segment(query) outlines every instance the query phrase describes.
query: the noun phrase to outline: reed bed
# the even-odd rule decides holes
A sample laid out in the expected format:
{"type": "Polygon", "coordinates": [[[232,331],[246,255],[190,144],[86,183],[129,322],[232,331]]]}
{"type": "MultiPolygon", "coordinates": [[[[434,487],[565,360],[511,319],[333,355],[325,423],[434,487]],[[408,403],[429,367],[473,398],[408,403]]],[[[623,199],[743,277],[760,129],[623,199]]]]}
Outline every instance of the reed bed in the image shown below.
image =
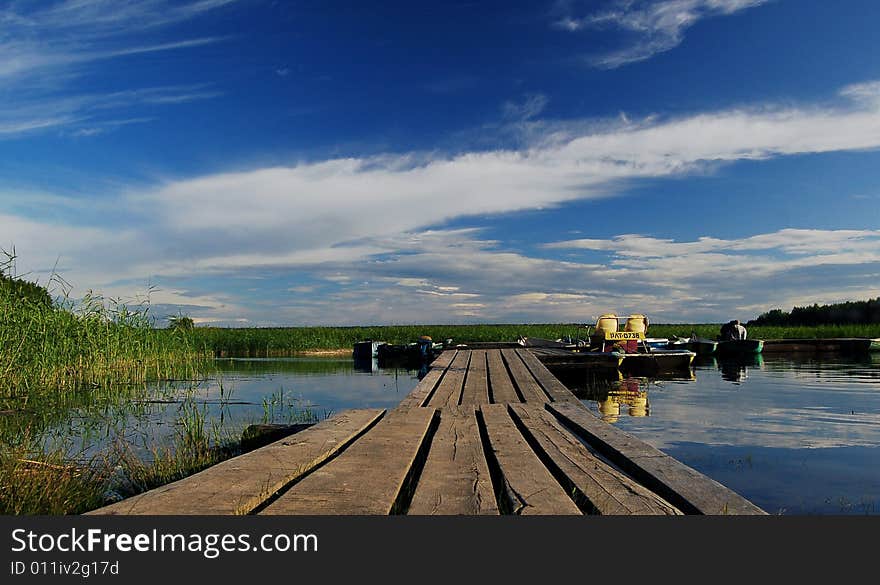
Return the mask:
{"type": "MultiPolygon", "coordinates": [[[[489,324],[467,325],[404,325],[349,327],[230,328],[199,327],[192,331],[195,343],[212,351],[215,356],[266,357],[288,356],[311,351],[352,349],[355,342],[371,339],[395,344],[415,342],[420,335],[428,335],[437,343],[452,339],[455,343],[478,342],[515,342],[520,336],[551,339],[584,337],[588,332],[584,324],[489,324]]],[[[764,339],[854,337],[880,337],[880,324],[867,325],[832,325],[809,327],[793,327],[757,326],[748,328],[750,337],[764,339]]],[[[647,334],[652,337],[688,337],[693,334],[713,339],[719,334],[720,324],[651,324],[647,334]]]]}
{"type": "MultiPolygon", "coordinates": [[[[844,325],[794,326],[747,326],[748,337],[754,339],[808,339],[831,338],[880,338],[880,324],[872,324],[856,325],[848,324],[844,325]]],[[[652,337],[669,337],[675,335],[682,337],[689,337],[693,333],[705,338],[714,339],[720,334],[720,324],[658,324],[649,326],[648,335],[652,337]]]]}
{"type": "Polygon", "coordinates": [[[106,422],[108,435],[113,424],[131,415],[130,408],[148,393],[147,382],[200,379],[214,365],[210,353],[198,347],[185,329],[159,330],[152,328],[148,303],[130,307],[117,300],[90,294],[75,303],[65,296],[55,301],[45,287],[9,275],[14,258],[8,255],[6,262],[0,262],[0,514],[41,514],[56,515],[78,513],[105,504],[111,492],[127,485],[128,492],[191,473],[229,454],[218,448],[218,438],[205,429],[202,414],[189,412],[180,419],[182,434],[168,446],[156,450],[148,463],[126,455],[118,449],[103,450],[83,460],[71,448],[71,442],[79,442],[87,449],[107,438],[88,426],[106,422]],[[119,407],[126,412],[115,415],[118,420],[107,422],[108,413],[119,407]]]}
{"type": "Polygon", "coordinates": [[[131,310],[120,302],[91,295],[78,304],[47,305],[32,297],[4,294],[0,289],[0,398],[26,398],[49,393],[57,395],[87,389],[93,393],[111,393],[122,386],[159,380],[195,378],[210,364],[210,355],[196,345],[192,337],[184,330],[158,330],[151,327],[147,307],[131,310]]]}
{"type": "Polygon", "coordinates": [[[421,335],[428,335],[437,343],[450,339],[456,342],[515,342],[519,336],[554,338],[583,331],[583,326],[576,324],[491,324],[469,325],[436,325],[405,325],[338,327],[237,328],[198,327],[193,332],[193,337],[197,344],[208,348],[217,356],[272,357],[291,355],[303,352],[327,350],[352,349],[355,342],[371,339],[396,344],[415,342],[421,335]]]}

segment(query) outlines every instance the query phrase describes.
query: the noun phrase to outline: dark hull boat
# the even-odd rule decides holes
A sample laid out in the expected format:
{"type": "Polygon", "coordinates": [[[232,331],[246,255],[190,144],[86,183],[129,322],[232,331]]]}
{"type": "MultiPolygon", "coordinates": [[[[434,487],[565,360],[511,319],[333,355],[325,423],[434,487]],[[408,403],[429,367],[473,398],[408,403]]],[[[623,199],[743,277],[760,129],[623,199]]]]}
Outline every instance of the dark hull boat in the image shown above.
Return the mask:
{"type": "Polygon", "coordinates": [[[666,346],[666,349],[688,350],[693,352],[698,356],[703,356],[714,355],[717,351],[718,342],[713,340],[696,337],[673,337],[666,346]]]}
{"type": "Polygon", "coordinates": [[[595,351],[578,351],[564,348],[544,347],[534,347],[531,352],[549,367],[610,369],[633,375],[649,375],[661,372],[669,372],[683,370],[689,370],[696,354],[687,350],[652,350],[648,352],[629,353],[614,351],[599,352],[595,351]]]}
{"type": "Polygon", "coordinates": [[[762,353],[764,342],[763,340],[729,340],[727,341],[719,341],[717,347],[718,354],[723,355],[732,355],[755,354],[762,353]]]}

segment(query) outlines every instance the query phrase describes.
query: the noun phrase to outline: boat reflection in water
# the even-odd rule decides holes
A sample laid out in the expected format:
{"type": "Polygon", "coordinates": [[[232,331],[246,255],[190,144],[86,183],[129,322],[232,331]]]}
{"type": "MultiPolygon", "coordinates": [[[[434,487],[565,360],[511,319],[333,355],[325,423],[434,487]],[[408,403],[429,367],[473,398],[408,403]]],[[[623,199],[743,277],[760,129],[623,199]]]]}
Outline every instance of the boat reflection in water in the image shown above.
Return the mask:
{"type": "Polygon", "coordinates": [[[595,401],[595,409],[603,420],[610,423],[617,422],[622,414],[632,417],[650,417],[649,389],[652,384],[670,380],[679,381],[692,381],[696,379],[692,371],[665,373],[650,377],[638,377],[587,369],[569,369],[551,370],[581,401],[595,401]]]}
{"type": "Polygon", "coordinates": [[[749,376],[749,370],[754,368],[759,369],[764,369],[764,357],[760,354],[744,354],[719,357],[709,356],[704,357],[700,356],[695,360],[695,366],[700,367],[713,367],[720,371],[723,380],[736,384],[742,384],[749,376]]]}
{"type": "Polygon", "coordinates": [[[629,416],[642,417],[649,415],[648,393],[647,389],[648,379],[626,378],[622,380],[611,382],[608,390],[604,397],[600,394],[592,398],[596,400],[599,412],[603,420],[613,423],[617,421],[620,415],[621,407],[626,407],[626,412],[629,416]]]}

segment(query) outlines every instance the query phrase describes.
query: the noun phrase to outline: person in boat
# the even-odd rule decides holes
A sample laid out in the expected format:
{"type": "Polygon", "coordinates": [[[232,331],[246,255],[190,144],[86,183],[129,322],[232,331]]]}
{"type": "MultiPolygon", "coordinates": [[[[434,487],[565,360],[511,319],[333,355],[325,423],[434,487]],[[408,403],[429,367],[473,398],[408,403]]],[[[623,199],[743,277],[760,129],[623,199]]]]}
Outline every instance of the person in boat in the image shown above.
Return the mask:
{"type": "Polygon", "coordinates": [[[747,331],[745,327],[741,325],[738,320],[733,320],[723,325],[721,329],[720,336],[722,341],[745,340],[747,337],[747,331]]]}

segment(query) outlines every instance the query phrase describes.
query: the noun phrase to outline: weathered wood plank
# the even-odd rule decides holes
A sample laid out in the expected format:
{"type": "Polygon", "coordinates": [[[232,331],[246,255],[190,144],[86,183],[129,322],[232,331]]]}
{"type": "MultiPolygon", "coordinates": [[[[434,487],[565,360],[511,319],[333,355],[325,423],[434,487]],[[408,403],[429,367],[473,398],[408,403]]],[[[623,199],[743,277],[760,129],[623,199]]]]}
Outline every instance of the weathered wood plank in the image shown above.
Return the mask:
{"type": "Polygon", "coordinates": [[[399,404],[396,408],[398,410],[406,410],[412,408],[423,406],[425,402],[434,390],[457,354],[456,350],[444,350],[431,362],[429,371],[425,376],[417,385],[399,404]]]}
{"type": "Polygon", "coordinates": [[[518,388],[525,402],[536,402],[541,403],[550,401],[546,393],[545,394],[540,385],[521,359],[516,349],[502,349],[501,352],[513,378],[514,382],[518,388]]]}
{"type": "Polygon", "coordinates": [[[441,410],[439,426],[432,440],[425,465],[419,478],[408,513],[412,515],[479,515],[499,513],[473,407],[450,407],[441,410]]]}
{"type": "Polygon", "coordinates": [[[247,514],[275,493],[315,468],[348,446],[381,418],[386,411],[374,409],[341,412],[301,432],[261,448],[217,464],[198,473],[108,506],[89,512],[96,515],[114,514],[125,515],[184,515],[195,514],[212,515],[247,514]]]}
{"type": "Polygon", "coordinates": [[[506,403],[481,406],[481,412],[485,425],[494,458],[500,468],[504,484],[504,491],[509,498],[513,513],[521,515],[547,515],[580,514],[580,510],[555,479],[532,450],[509,416],[506,403]]]}
{"type": "Polygon", "coordinates": [[[486,355],[486,350],[476,350],[472,352],[467,374],[465,381],[460,403],[463,405],[480,405],[489,403],[488,386],[488,377],[486,355]]]}
{"type": "Polygon", "coordinates": [[[433,407],[440,408],[450,405],[458,405],[461,395],[464,381],[468,367],[472,352],[468,351],[458,351],[455,357],[441,380],[432,396],[430,398],[428,406],[433,407]]]}
{"type": "Polygon", "coordinates": [[[680,511],[657,495],[597,457],[559,423],[555,417],[543,408],[520,404],[511,406],[514,415],[539,446],[541,450],[565,479],[563,483],[570,493],[578,494],[581,508],[590,513],[606,515],[681,515],[680,511]]]}
{"type": "Polygon", "coordinates": [[[509,374],[503,362],[500,350],[489,350],[487,353],[488,371],[488,379],[490,387],[492,402],[497,403],[519,403],[521,400],[514,387],[509,374]]]}
{"type": "Polygon", "coordinates": [[[541,386],[554,402],[564,401],[581,403],[577,397],[561,382],[550,372],[547,368],[530,350],[524,348],[516,350],[518,354],[541,386]]]}
{"type": "Polygon", "coordinates": [[[434,408],[416,408],[406,411],[392,411],[360,440],[332,461],[304,478],[264,508],[258,513],[269,515],[305,514],[314,515],[386,515],[392,513],[408,489],[413,470],[423,446],[429,437],[436,412],[434,408]]]}
{"type": "Polygon", "coordinates": [[[725,486],[689,467],[650,445],[599,419],[587,410],[570,403],[548,403],[547,408],[603,455],[646,487],[650,489],[684,512],[690,514],[720,515],[725,514],[766,514],[760,508],[725,486]]]}

